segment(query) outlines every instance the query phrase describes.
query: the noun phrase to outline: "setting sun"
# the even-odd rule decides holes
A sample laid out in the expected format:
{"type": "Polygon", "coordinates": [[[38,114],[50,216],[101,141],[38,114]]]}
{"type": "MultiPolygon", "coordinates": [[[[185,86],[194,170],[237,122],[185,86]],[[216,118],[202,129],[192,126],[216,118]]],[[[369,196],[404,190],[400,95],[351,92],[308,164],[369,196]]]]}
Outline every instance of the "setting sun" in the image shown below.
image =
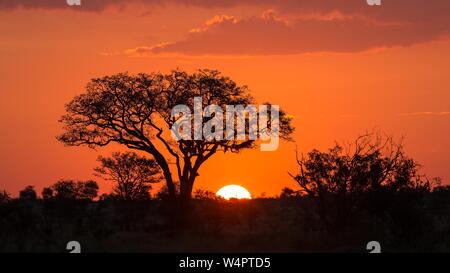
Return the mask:
{"type": "Polygon", "coordinates": [[[216,194],[217,195],[224,198],[224,199],[229,200],[232,198],[241,199],[251,199],[251,195],[249,191],[243,187],[238,185],[227,185],[218,190],[216,194]]]}

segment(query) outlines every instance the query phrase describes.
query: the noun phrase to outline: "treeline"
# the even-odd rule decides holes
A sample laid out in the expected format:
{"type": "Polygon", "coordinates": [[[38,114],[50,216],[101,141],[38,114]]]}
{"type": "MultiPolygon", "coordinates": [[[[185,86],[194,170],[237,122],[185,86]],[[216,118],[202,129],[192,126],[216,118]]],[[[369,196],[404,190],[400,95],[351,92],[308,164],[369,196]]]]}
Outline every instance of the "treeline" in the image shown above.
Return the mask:
{"type": "Polygon", "coordinates": [[[226,201],[201,192],[188,203],[157,197],[146,200],[125,200],[118,198],[100,198],[94,201],[87,195],[61,195],[57,192],[50,198],[28,198],[23,195],[15,199],[3,200],[0,205],[0,252],[65,252],[67,241],[80,241],[84,252],[128,252],[215,251],[278,251],[365,252],[365,243],[373,240],[381,242],[383,252],[450,252],[450,186],[439,186],[428,190],[416,189],[394,191],[367,191],[356,199],[346,200],[345,207],[339,204],[337,195],[329,194],[324,200],[325,206],[315,197],[284,190],[280,197],[226,201]]]}
{"type": "Polygon", "coordinates": [[[338,251],[365,251],[365,243],[374,240],[380,242],[384,252],[450,252],[450,186],[443,185],[439,178],[430,179],[420,173],[420,165],[405,154],[402,146],[389,138],[370,135],[359,137],[352,145],[337,145],[326,151],[314,150],[305,155],[297,155],[298,171],[290,175],[299,186],[293,189],[285,188],[278,197],[227,201],[216,197],[214,193],[204,190],[195,191],[191,200],[173,199],[165,187],[151,199],[150,190],[152,184],[161,180],[158,164],[132,153],[115,153],[109,158],[99,158],[100,166],[95,169],[97,174],[114,183],[113,193],[98,196],[98,185],[93,181],[79,181],[63,180],[43,189],[40,199],[31,185],[20,191],[18,198],[13,199],[3,192],[0,196],[0,251],[64,251],[66,242],[74,240],[79,241],[85,251],[162,251],[338,251]]]}
{"type": "MultiPolygon", "coordinates": [[[[96,175],[104,179],[113,183],[113,191],[109,194],[105,194],[98,196],[99,187],[96,181],[92,180],[84,181],[77,181],[64,179],[60,180],[48,187],[44,187],[41,194],[42,199],[47,200],[53,199],[62,200],[88,200],[93,201],[98,197],[101,199],[142,200],[147,200],[151,198],[150,193],[152,183],[156,183],[161,181],[160,169],[154,160],[143,157],[133,152],[115,152],[109,157],[98,156],[99,166],[94,169],[96,175]]],[[[33,186],[29,185],[19,192],[19,200],[35,200],[39,197],[33,186]]],[[[11,199],[11,195],[4,190],[0,192],[0,202],[5,202],[11,199]]],[[[164,189],[163,191],[157,195],[164,195],[164,189]]]]}

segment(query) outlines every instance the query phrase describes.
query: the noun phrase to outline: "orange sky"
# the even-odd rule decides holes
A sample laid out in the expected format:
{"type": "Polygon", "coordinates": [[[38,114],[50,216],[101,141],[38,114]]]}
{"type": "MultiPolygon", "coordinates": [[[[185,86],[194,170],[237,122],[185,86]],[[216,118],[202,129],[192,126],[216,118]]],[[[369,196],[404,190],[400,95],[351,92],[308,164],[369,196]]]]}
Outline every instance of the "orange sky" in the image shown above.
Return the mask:
{"type": "MultiPolygon", "coordinates": [[[[199,68],[216,68],[239,83],[248,85],[258,101],[278,104],[295,117],[295,143],[282,143],[276,152],[245,151],[237,155],[216,155],[202,167],[196,185],[214,191],[227,184],[241,184],[255,196],[264,192],[270,195],[278,194],[283,186],[295,187],[286,172],[295,172],[295,147],[305,152],[313,148],[326,149],[336,141],[349,141],[368,129],[378,128],[397,137],[405,136],[406,151],[424,166],[423,171],[431,177],[440,176],[447,182],[450,178],[450,61],[450,43],[447,38],[450,31],[450,20],[441,10],[449,6],[448,1],[436,1],[436,7],[414,0],[404,11],[397,6],[366,7],[365,1],[308,1],[302,6],[294,1],[265,1],[259,6],[250,1],[185,1],[182,5],[173,0],[167,6],[155,1],[134,1],[121,8],[107,5],[124,1],[92,0],[92,4],[74,8],[65,8],[63,0],[43,0],[40,5],[30,1],[22,1],[22,7],[17,7],[8,1],[0,0],[0,93],[0,123],[2,130],[0,137],[0,187],[15,194],[26,185],[36,185],[38,190],[61,178],[76,179],[91,179],[98,154],[106,155],[117,147],[94,151],[87,148],[65,147],[54,138],[61,130],[58,119],[64,112],[64,104],[81,91],[91,78],[124,71],[139,72],[168,71],[177,67],[190,71],[199,68]]],[[[107,182],[102,184],[102,192],[109,189],[107,182]]]]}

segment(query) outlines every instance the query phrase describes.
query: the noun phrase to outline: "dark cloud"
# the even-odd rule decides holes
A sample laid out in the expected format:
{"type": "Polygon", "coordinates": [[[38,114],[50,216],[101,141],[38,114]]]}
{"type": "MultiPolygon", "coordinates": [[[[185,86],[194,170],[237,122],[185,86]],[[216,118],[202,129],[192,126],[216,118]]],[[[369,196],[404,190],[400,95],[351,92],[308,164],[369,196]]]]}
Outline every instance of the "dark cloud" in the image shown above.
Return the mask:
{"type": "MultiPolygon", "coordinates": [[[[441,17],[447,15],[450,8],[450,1],[446,0],[381,0],[383,4],[379,7],[372,7],[367,4],[365,0],[81,0],[82,4],[81,9],[88,10],[101,10],[111,6],[122,6],[135,3],[152,5],[175,4],[207,8],[233,7],[244,6],[272,8],[282,11],[301,12],[323,12],[325,13],[337,10],[349,14],[365,14],[372,16],[383,18],[398,19],[428,19],[434,16],[441,17]]],[[[67,8],[66,0],[0,0],[0,8],[33,8],[56,9],[67,8]]]]}
{"type": "MultiPolygon", "coordinates": [[[[293,13],[297,14],[312,13],[328,13],[336,11],[349,15],[363,15],[377,20],[398,21],[430,21],[444,23],[449,23],[450,0],[381,0],[382,5],[377,7],[369,6],[365,0],[81,0],[82,6],[76,8],[79,10],[94,10],[99,11],[112,6],[124,7],[128,4],[146,4],[150,6],[172,4],[178,4],[184,6],[189,6],[206,8],[253,7],[260,7],[266,9],[275,9],[283,13],[293,13]]],[[[0,0],[0,9],[26,8],[57,9],[62,9],[69,8],[65,0],[0,0]]]]}
{"type": "Polygon", "coordinates": [[[175,42],[136,50],[137,54],[172,53],[178,53],[190,55],[256,55],[279,54],[299,54],[313,52],[355,52],[378,48],[401,46],[408,46],[414,44],[433,40],[449,36],[449,25],[441,26],[432,21],[399,22],[389,21],[379,21],[361,16],[347,16],[340,13],[331,13],[327,16],[318,15],[303,17],[291,17],[279,16],[272,11],[264,13],[261,17],[248,18],[240,20],[229,16],[217,16],[202,27],[195,29],[189,33],[186,39],[175,42]]]}
{"type": "Polygon", "coordinates": [[[66,0],[0,0],[0,9],[14,9],[18,8],[31,9],[75,9],[81,11],[101,11],[111,6],[122,7],[130,3],[138,3],[159,4],[163,2],[158,0],[153,1],[153,0],[148,1],[142,0],[81,0],[81,6],[69,6],[66,0]]]}

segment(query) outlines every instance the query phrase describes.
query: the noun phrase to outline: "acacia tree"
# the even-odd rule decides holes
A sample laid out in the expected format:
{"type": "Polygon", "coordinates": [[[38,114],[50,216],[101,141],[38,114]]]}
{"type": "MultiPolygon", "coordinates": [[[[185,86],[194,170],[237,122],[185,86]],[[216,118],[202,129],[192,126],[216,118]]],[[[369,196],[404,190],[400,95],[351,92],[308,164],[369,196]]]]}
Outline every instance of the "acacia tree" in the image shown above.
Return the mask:
{"type": "MultiPolygon", "coordinates": [[[[77,96],[66,105],[66,113],[61,120],[64,126],[64,133],[58,136],[59,140],[70,146],[86,145],[92,148],[100,146],[105,146],[111,143],[119,143],[131,149],[143,151],[152,156],[161,168],[165,179],[170,197],[175,198],[177,194],[175,181],[180,182],[180,194],[182,199],[189,199],[201,165],[217,152],[238,152],[243,149],[255,147],[257,143],[249,138],[242,140],[176,140],[170,136],[170,128],[181,118],[170,115],[172,110],[176,105],[187,105],[194,113],[194,97],[201,97],[203,106],[214,104],[225,110],[227,105],[241,105],[246,106],[255,102],[246,86],[238,86],[234,81],[214,70],[200,70],[191,74],[176,70],[168,74],[159,73],[131,75],[124,73],[94,79],[86,86],[86,92],[77,96]],[[170,168],[168,164],[174,164],[176,168],[170,168]]],[[[279,134],[281,139],[288,139],[293,130],[290,123],[290,118],[280,110],[279,134]]]]}
{"type": "Polygon", "coordinates": [[[160,181],[160,173],[161,171],[155,160],[143,157],[133,152],[128,152],[122,153],[118,152],[114,152],[111,157],[105,157],[99,156],[98,161],[100,162],[100,166],[94,169],[97,175],[111,181],[115,182],[114,192],[120,199],[127,200],[139,200],[148,199],[150,196],[151,183],[155,183],[160,181]]]}

